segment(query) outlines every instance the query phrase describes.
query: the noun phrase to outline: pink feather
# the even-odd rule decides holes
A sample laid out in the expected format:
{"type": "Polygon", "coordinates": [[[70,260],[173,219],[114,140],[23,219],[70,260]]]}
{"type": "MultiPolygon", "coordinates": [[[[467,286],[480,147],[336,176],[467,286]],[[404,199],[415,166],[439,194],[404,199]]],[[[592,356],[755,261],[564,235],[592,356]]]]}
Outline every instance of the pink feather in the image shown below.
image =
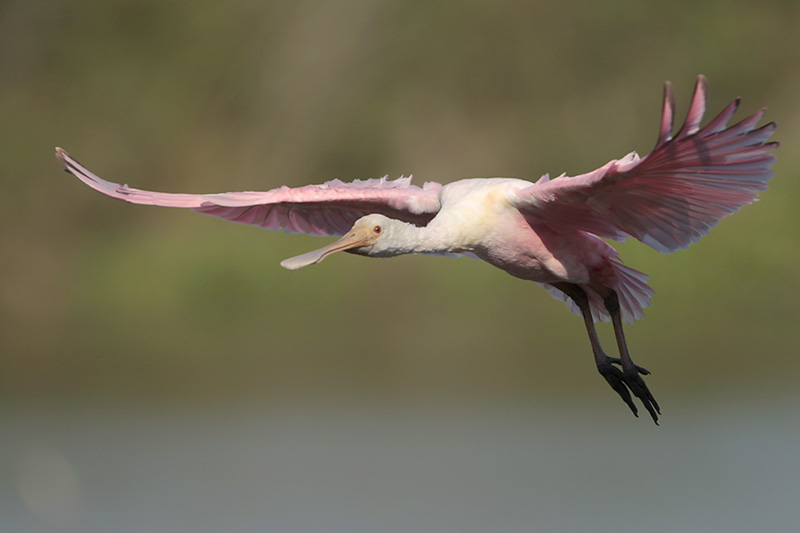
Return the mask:
{"type": "Polygon", "coordinates": [[[574,177],[560,177],[522,189],[514,203],[526,216],[560,232],[579,230],[618,240],[631,236],[661,252],[669,253],[685,248],[705,235],[723,218],[755,200],[773,174],[770,167],[776,158],[770,152],[779,145],[766,142],[775,130],[774,122],[755,129],[764,112],[760,111],[730,127],[726,127],[738,104],[738,99],[728,106],[703,129],[699,125],[706,108],[707,84],[702,75],[698,81],[685,124],[673,139],[671,135],[674,100],[672,88],[667,83],[659,139],[652,153],[643,158],[634,157],[614,160],[594,171],[574,177]]]}

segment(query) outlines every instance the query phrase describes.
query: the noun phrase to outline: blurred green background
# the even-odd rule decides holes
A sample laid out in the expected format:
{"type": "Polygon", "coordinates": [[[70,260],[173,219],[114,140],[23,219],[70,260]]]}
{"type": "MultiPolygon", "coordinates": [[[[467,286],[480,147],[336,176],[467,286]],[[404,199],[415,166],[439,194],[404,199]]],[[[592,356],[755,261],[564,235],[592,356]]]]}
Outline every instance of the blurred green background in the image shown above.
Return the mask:
{"type": "Polygon", "coordinates": [[[174,192],[221,192],[413,173],[416,183],[498,175],[535,179],[545,172],[578,174],[634,150],[646,155],[656,139],[664,80],[674,82],[681,122],[697,75],[707,75],[711,91],[707,121],[737,95],[743,97],[738,119],[768,105],[766,120],[777,120],[778,158],[769,190],[688,250],[665,257],[634,241],[618,246],[627,264],[649,274],[656,293],[646,319],[626,329],[634,360],[654,372],[648,383],[664,409],[664,424],[682,424],[672,405],[764,401],[797,406],[798,356],[800,195],[798,140],[800,136],[800,5],[796,1],[728,2],[541,2],[301,1],[169,2],[148,0],[72,2],[0,2],[0,331],[0,398],[8,415],[68,404],[243,409],[301,404],[313,410],[344,398],[371,405],[504,405],[544,413],[556,405],[590,406],[601,420],[625,420],[625,432],[643,429],[596,374],[582,323],[540,289],[473,260],[406,257],[382,261],[344,255],[294,273],[280,268],[279,260],[316,248],[322,240],[269,232],[187,212],[130,205],[104,198],[61,171],[52,149],[60,145],[102,177],[140,188],[174,192]]]}
{"type": "Polygon", "coordinates": [[[798,164],[800,49],[794,35],[800,9],[795,2],[681,4],[478,2],[235,2],[6,3],[2,13],[2,219],[0,275],[3,395],[13,396],[96,396],[202,398],[332,391],[376,396],[457,393],[477,395],[554,393],[571,380],[597,381],[581,322],[537,288],[474,261],[407,257],[385,262],[345,256],[297,273],[279,268],[279,260],[319,245],[317,239],[266,232],[184,212],[134,206],[100,197],[60,171],[52,146],[63,146],[101,176],[142,188],[181,192],[220,192],[414,173],[418,182],[500,175],[535,179],[544,173],[583,173],[634,149],[647,154],[657,134],[663,80],[674,82],[682,117],[698,72],[709,77],[712,114],[738,95],[744,96],[740,118],[768,104],[767,119],[779,121],[776,176],[759,203],[726,220],[708,238],[684,252],[664,257],[635,242],[620,247],[626,263],[651,275],[656,294],[648,319],[628,329],[636,359],[655,372],[652,386],[658,390],[764,385],[798,376],[799,255],[798,164]]]}

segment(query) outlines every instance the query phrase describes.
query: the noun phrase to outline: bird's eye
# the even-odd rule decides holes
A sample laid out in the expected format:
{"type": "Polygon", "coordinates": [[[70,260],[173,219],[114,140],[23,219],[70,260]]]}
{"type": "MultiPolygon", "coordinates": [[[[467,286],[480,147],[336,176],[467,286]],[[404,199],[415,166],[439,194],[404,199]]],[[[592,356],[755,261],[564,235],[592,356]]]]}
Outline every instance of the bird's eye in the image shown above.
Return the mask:
{"type": "Polygon", "coordinates": [[[376,225],[373,229],[373,232],[377,234],[379,234],[382,232],[382,228],[380,225],[376,225]]]}

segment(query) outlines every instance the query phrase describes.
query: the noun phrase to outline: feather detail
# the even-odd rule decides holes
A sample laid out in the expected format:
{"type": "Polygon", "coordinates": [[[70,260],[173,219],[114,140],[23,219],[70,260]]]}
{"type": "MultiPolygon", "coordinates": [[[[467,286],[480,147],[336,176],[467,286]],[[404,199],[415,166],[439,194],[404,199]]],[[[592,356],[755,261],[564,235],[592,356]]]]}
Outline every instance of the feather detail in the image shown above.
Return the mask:
{"type": "Polygon", "coordinates": [[[685,123],[673,138],[671,133],[674,110],[674,98],[671,86],[667,83],[658,141],[653,152],[643,158],[629,156],[612,161],[592,172],[574,177],[560,177],[520,190],[513,202],[526,216],[535,218],[556,232],[582,230],[604,237],[621,240],[631,236],[661,252],[670,253],[689,246],[704,236],[723,218],[755,200],[773,174],[770,168],[776,158],[771,153],[779,144],[767,142],[777,126],[773,123],[756,128],[764,113],[764,109],[730,127],[726,126],[739,104],[737,98],[704,128],[700,128],[708,92],[705,78],[701,76],[698,80],[685,123]]]}
{"type": "Polygon", "coordinates": [[[265,192],[233,192],[217,194],[183,194],[146,191],[104,180],[94,174],[63,150],[57,147],[56,154],[66,170],[94,189],[108,196],[137,204],[187,208],[197,212],[272,230],[283,230],[289,233],[306,233],[312,235],[343,235],[359,217],[372,213],[378,213],[417,225],[426,225],[439,210],[438,193],[442,185],[429,181],[421,188],[411,183],[412,176],[391,180],[386,177],[376,179],[358,180],[348,183],[335,179],[322,184],[293,188],[284,186],[265,192]]]}

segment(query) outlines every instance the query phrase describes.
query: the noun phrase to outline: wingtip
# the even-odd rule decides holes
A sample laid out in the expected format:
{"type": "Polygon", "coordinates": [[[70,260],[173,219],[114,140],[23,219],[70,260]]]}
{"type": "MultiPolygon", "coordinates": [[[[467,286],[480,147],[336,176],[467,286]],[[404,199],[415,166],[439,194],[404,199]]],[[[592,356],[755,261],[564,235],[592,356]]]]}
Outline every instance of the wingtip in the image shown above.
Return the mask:
{"type": "Polygon", "coordinates": [[[55,156],[66,168],[67,164],[66,158],[68,155],[63,149],[59,147],[55,147],[55,156]]]}
{"type": "Polygon", "coordinates": [[[658,140],[655,147],[659,147],[669,141],[672,137],[672,130],[674,126],[675,95],[672,83],[667,80],[664,84],[664,94],[662,110],[662,116],[658,140]]]}
{"type": "Polygon", "coordinates": [[[700,124],[704,115],[709,92],[707,79],[701,74],[698,76],[686,119],[675,138],[683,138],[697,133],[700,129],[700,124]]]}
{"type": "Polygon", "coordinates": [[[691,104],[701,105],[704,107],[708,97],[709,91],[709,86],[708,81],[703,74],[698,75],[692,100],[691,104]]]}
{"type": "Polygon", "coordinates": [[[703,100],[704,105],[708,97],[709,91],[709,84],[707,78],[703,74],[699,74],[697,77],[693,98],[697,93],[701,93],[703,100]]]}
{"type": "Polygon", "coordinates": [[[664,88],[665,96],[668,96],[670,100],[674,100],[674,88],[673,84],[669,81],[665,81],[664,88]]]}

